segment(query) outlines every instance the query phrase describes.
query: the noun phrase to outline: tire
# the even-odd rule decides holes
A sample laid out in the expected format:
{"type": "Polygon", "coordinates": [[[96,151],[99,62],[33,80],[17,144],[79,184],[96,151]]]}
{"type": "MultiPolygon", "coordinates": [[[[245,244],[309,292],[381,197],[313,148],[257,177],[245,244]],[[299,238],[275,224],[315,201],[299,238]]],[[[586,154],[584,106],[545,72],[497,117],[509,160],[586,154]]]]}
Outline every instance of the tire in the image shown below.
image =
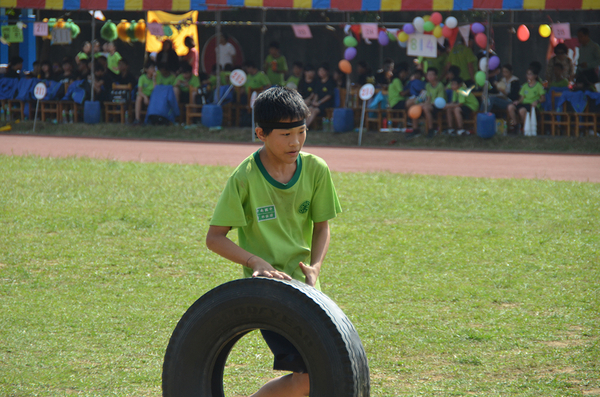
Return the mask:
{"type": "Polygon", "coordinates": [[[258,329],[267,329],[276,332],[285,337],[298,349],[306,364],[310,378],[310,397],[368,397],[370,392],[369,371],[366,355],[356,329],[338,306],[322,292],[296,280],[286,281],[264,278],[246,278],[224,284],[206,293],[189,308],[177,325],[170,339],[165,355],[162,377],[163,397],[224,397],[223,384],[224,369],[228,355],[237,341],[249,332],[258,329]]]}

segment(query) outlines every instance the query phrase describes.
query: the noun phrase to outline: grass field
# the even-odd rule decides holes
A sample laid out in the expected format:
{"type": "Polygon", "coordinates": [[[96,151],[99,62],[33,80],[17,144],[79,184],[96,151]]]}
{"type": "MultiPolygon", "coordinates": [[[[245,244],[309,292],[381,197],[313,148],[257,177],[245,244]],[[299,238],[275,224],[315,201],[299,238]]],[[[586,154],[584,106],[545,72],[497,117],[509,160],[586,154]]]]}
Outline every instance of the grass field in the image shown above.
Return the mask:
{"type": "MultiPolygon", "coordinates": [[[[323,291],[336,301],[356,326],[369,357],[372,396],[567,396],[600,395],[600,211],[599,184],[530,180],[511,180],[407,175],[333,173],[344,211],[332,224],[332,244],[321,276],[323,291]]],[[[205,292],[241,274],[240,266],[228,262],[205,249],[204,238],[212,210],[231,168],[131,163],[82,159],[48,159],[0,156],[0,396],[160,396],[162,358],[172,331],[184,311],[205,292]]],[[[228,363],[226,385],[228,397],[249,394],[269,375],[269,353],[260,339],[251,334],[237,345],[228,363]]]]}

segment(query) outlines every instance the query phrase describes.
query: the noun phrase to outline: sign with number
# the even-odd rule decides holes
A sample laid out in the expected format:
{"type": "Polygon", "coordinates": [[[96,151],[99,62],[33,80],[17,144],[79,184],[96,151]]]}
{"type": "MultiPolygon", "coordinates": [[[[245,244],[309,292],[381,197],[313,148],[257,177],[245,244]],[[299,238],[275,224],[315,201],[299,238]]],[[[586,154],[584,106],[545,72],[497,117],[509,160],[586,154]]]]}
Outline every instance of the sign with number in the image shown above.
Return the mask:
{"type": "Polygon", "coordinates": [[[44,22],[35,22],[34,25],[34,36],[48,36],[48,24],[44,22]]]}
{"type": "Polygon", "coordinates": [[[230,77],[230,81],[234,86],[239,87],[243,86],[246,82],[247,78],[246,74],[243,70],[239,69],[236,69],[231,72],[230,77]]]}
{"type": "Polygon", "coordinates": [[[559,24],[552,24],[552,30],[556,39],[571,39],[571,36],[570,23],[561,23],[559,24]]]}
{"type": "Polygon", "coordinates": [[[7,25],[1,27],[2,36],[5,41],[9,43],[21,43],[24,39],[22,30],[16,25],[7,25]]]}
{"type": "Polygon", "coordinates": [[[407,55],[412,56],[422,56],[432,58],[437,58],[437,39],[433,35],[417,34],[408,35],[409,37],[407,48],[407,55]]]}
{"type": "Polygon", "coordinates": [[[47,90],[46,85],[43,83],[41,82],[37,84],[36,85],[34,89],[34,95],[36,99],[41,100],[46,96],[47,90]]]}
{"type": "Polygon", "coordinates": [[[359,92],[359,96],[361,100],[366,101],[370,99],[374,95],[375,91],[375,87],[371,84],[370,83],[362,86],[359,92]]]}
{"type": "Polygon", "coordinates": [[[378,39],[379,35],[379,31],[378,26],[377,24],[369,23],[364,23],[362,24],[361,25],[361,30],[363,38],[368,39],[378,39]]]}
{"type": "Polygon", "coordinates": [[[54,45],[67,45],[71,44],[71,30],[69,29],[56,29],[56,28],[52,30],[51,35],[51,44],[54,45]]]}
{"type": "Polygon", "coordinates": [[[155,23],[149,23],[147,26],[149,33],[155,36],[163,36],[164,34],[164,30],[162,24],[154,22],[155,23]]]}
{"type": "Polygon", "coordinates": [[[309,26],[305,24],[301,25],[297,24],[293,24],[292,27],[296,38],[306,39],[310,39],[312,38],[312,34],[309,26]]]}

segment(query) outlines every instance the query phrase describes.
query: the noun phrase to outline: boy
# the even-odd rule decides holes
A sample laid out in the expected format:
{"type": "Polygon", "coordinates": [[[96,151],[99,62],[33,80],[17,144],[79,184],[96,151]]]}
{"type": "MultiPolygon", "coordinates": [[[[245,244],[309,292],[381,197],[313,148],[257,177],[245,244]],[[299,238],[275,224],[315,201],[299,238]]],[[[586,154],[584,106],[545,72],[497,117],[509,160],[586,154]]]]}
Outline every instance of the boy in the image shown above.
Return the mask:
{"type": "Polygon", "coordinates": [[[406,86],[405,89],[409,91],[410,96],[406,103],[406,108],[408,109],[415,104],[422,103],[425,99],[425,84],[423,81],[423,71],[419,69],[415,69],[412,74],[409,81],[406,86]]]}
{"type": "Polygon", "coordinates": [[[406,64],[399,64],[394,73],[395,78],[392,81],[388,89],[388,101],[390,109],[405,109],[405,96],[404,81],[408,73],[408,68],[406,64]]]}
{"type": "Polygon", "coordinates": [[[304,69],[303,67],[303,63],[299,61],[297,61],[293,63],[292,70],[292,75],[288,77],[287,81],[286,82],[286,86],[297,89],[302,78],[304,69]],[[290,86],[290,82],[294,84],[294,86],[290,86]]]}
{"type": "Polygon", "coordinates": [[[156,74],[156,85],[174,85],[176,77],[175,74],[170,71],[167,64],[163,62],[158,64],[158,71],[156,74]]]}
{"type": "Polygon", "coordinates": [[[564,77],[564,66],[560,63],[556,62],[553,66],[553,77],[548,83],[548,87],[552,88],[553,87],[560,88],[569,87],[569,80],[564,77]]]}
{"type": "Polygon", "coordinates": [[[307,105],[311,103],[316,95],[316,88],[317,82],[315,79],[316,73],[315,68],[311,64],[307,64],[304,69],[304,75],[303,79],[299,82],[298,87],[298,91],[304,100],[307,105]]]}
{"type": "Polygon", "coordinates": [[[120,73],[119,66],[118,68],[118,63],[122,58],[120,54],[116,51],[116,47],[114,43],[115,42],[111,42],[107,43],[108,54],[107,59],[107,65],[109,70],[113,73],[117,75],[120,73]]]}
{"type": "MultiPolygon", "coordinates": [[[[244,277],[256,277],[260,276],[285,280],[296,279],[318,288],[318,276],[328,248],[330,236],[328,220],[335,218],[341,210],[329,170],[325,162],[316,156],[300,152],[306,138],[306,118],[310,113],[299,93],[286,87],[273,87],[259,95],[255,103],[256,135],[264,144],[260,149],[245,160],[234,170],[216,206],[206,238],[207,247],[221,256],[244,266],[244,277]],[[238,228],[239,246],[230,240],[227,235],[232,228],[238,228]]],[[[262,334],[275,356],[274,369],[294,372],[270,381],[251,397],[270,396],[294,397],[308,396],[310,383],[306,367],[299,353],[289,341],[277,334],[262,330],[262,334]],[[280,343],[285,346],[274,346],[280,343]]]]}
{"type": "Polygon", "coordinates": [[[247,75],[247,80],[245,85],[246,89],[246,93],[249,94],[250,90],[265,90],[271,86],[270,81],[265,73],[259,70],[254,62],[250,60],[246,60],[243,65],[243,69],[247,75]]]}
{"type": "Polygon", "coordinates": [[[466,89],[466,86],[460,77],[455,77],[451,82],[451,86],[453,91],[452,102],[447,104],[445,108],[447,112],[447,118],[449,129],[445,130],[444,132],[449,135],[468,135],[471,133],[464,129],[463,121],[465,117],[470,118],[474,112],[476,112],[479,107],[479,102],[478,100],[470,89],[466,89]],[[456,121],[456,125],[459,130],[455,132],[453,125],[453,117],[456,121]]]}
{"type": "Polygon", "coordinates": [[[438,73],[437,69],[433,67],[429,67],[427,73],[427,80],[428,82],[425,87],[427,98],[422,107],[429,129],[427,136],[429,138],[433,138],[437,132],[433,127],[433,115],[437,113],[437,108],[434,108],[433,104],[435,99],[439,97],[445,99],[445,90],[443,84],[438,81],[438,73]]]}
{"type": "Polygon", "coordinates": [[[266,57],[263,68],[265,72],[269,78],[272,85],[284,85],[284,75],[288,70],[287,62],[285,56],[281,55],[280,50],[280,46],[278,42],[275,41],[270,43],[269,48],[269,55],[266,57]]]}
{"type": "Polygon", "coordinates": [[[321,114],[321,115],[325,114],[327,108],[330,108],[334,106],[334,98],[336,86],[334,81],[330,77],[329,67],[327,63],[323,63],[317,70],[318,79],[315,86],[315,95],[312,102],[307,105],[310,107],[310,114],[307,119],[307,126],[311,126],[317,115],[321,114]]]}
{"type": "Polygon", "coordinates": [[[179,104],[195,103],[195,97],[197,93],[197,90],[200,85],[200,81],[198,76],[194,75],[192,65],[186,62],[182,62],[181,67],[182,73],[176,77],[173,87],[175,96],[179,104]],[[190,103],[190,87],[192,90],[192,97],[190,103]]]}
{"type": "Polygon", "coordinates": [[[527,113],[531,111],[532,106],[536,107],[542,103],[545,99],[545,90],[542,85],[538,80],[538,75],[539,71],[535,68],[530,67],[526,74],[527,82],[521,86],[520,95],[519,99],[510,104],[507,109],[511,123],[509,129],[509,133],[514,134],[515,132],[515,128],[519,121],[517,118],[516,111],[518,110],[520,117],[521,124],[524,125],[527,113]]]}
{"type": "Polygon", "coordinates": [[[143,102],[147,106],[149,103],[149,99],[156,84],[155,65],[153,61],[148,61],[145,66],[144,70],[144,74],[141,75],[138,81],[138,91],[136,99],[135,110],[135,119],[134,124],[139,124],[142,105],[143,102]]]}

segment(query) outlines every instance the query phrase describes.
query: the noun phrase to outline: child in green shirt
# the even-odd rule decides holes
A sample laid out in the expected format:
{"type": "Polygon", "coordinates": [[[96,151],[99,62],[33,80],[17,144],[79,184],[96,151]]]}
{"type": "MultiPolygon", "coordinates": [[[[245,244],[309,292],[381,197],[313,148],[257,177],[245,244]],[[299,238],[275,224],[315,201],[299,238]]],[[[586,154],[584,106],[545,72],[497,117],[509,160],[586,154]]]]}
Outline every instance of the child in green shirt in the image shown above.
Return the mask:
{"type": "Polygon", "coordinates": [[[292,70],[292,75],[289,76],[285,83],[289,88],[293,88],[297,89],[299,85],[301,79],[302,79],[304,71],[303,63],[299,61],[297,61],[293,63],[292,70]],[[290,85],[293,84],[294,86],[290,85]]]}
{"type": "Polygon", "coordinates": [[[569,81],[567,78],[563,77],[564,66],[560,63],[559,62],[555,62],[553,68],[553,73],[554,75],[552,81],[549,82],[548,87],[555,87],[560,88],[569,86],[569,81]]]}
{"type": "Polygon", "coordinates": [[[286,58],[280,53],[279,44],[278,42],[271,42],[269,46],[269,54],[266,58],[264,64],[263,69],[269,78],[272,85],[284,85],[284,76],[288,69],[286,58]]]}
{"type": "Polygon", "coordinates": [[[408,68],[406,64],[400,64],[394,72],[394,76],[396,76],[392,81],[388,88],[388,104],[391,109],[405,109],[406,99],[405,95],[409,94],[405,91],[405,89],[403,82],[408,76],[408,68]]]}
{"type": "Polygon", "coordinates": [[[121,55],[117,52],[116,51],[116,47],[114,43],[115,42],[109,42],[107,46],[108,51],[107,60],[107,66],[110,71],[118,75],[120,72],[118,67],[118,63],[120,59],[122,59],[121,55]]]}
{"type": "Polygon", "coordinates": [[[523,126],[528,112],[530,112],[532,107],[538,107],[545,99],[545,90],[543,86],[539,81],[538,76],[538,71],[530,67],[526,73],[527,82],[521,86],[521,89],[519,93],[520,97],[507,107],[510,123],[509,132],[514,133],[519,121],[520,121],[523,126]],[[516,112],[518,111],[520,118],[517,118],[516,112]]]}
{"type": "Polygon", "coordinates": [[[448,124],[449,128],[443,132],[449,135],[470,135],[470,131],[464,130],[464,118],[468,118],[472,117],[474,111],[476,113],[479,107],[479,102],[473,93],[471,89],[468,89],[460,77],[455,77],[451,82],[451,86],[453,93],[452,101],[445,106],[448,124]],[[458,131],[453,128],[455,123],[458,131]]]}
{"type": "MultiPolygon", "coordinates": [[[[256,136],[264,143],[261,148],[242,162],[230,176],[215,208],[206,239],[207,247],[223,257],[243,266],[245,277],[266,277],[287,280],[294,278],[318,288],[318,278],[329,244],[330,234],[328,221],[342,211],[327,164],[316,156],[301,151],[307,134],[306,119],[310,112],[298,92],[285,87],[272,87],[259,95],[255,102],[256,136]],[[226,236],[232,228],[238,228],[238,245],[226,236]]],[[[308,396],[310,391],[310,381],[307,369],[301,355],[291,342],[273,331],[260,330],[275,357],[273,369],[293,372],[270,381],[252,396],[308,396]]]]}
{"type": "Polygon", "coordinates": [[[138,90],[136,98],[135,109],[135,119],[134,124],[140,124],[140,117],[142,106],[142,104],[149,105],[149,98],[156,84],[155,65],[153,61],[148,61],[144,68],[144,74],[141,75],[138,81],[138,90]]]}
{"type": "Polygon", "coordinates": [[[445,99],[445,89],[442,83],[438,81],[438,69],[429,66],[426,77],[428,82],[425,87],[427,97],[426,101],[421,105],[429,128],[427,135],[428,139],[434,137],[437,131],[433,128],[433,115],[436,114],[438,109],[432,105],[437,97],[445,99]]]}
{"type": "Polygon", "coordinates": [[[201,85],[198,76],[194,75],[192,65],[184,61],[181,65],[181,74],[176,77],[173,87],[174,92],[179,104],[195,103],[195,97],[197,93],[197,88],[201,85]],[[191,91],[191,99],[190,96],[190,89],[191,91]]]}
{"type": "Polygon", "coordinates": [[[156,85],[174,85],[176,77],[168,68],[166,63],[163,62],[158,64],[158,71],[156,74],[156,85]]]}
{"type": "Polygon", "coordinates": [[[243,63],[243,69],[247,75],[247,80],[245,86],[247,95],[251,92],[249,90],[260,91],[265,90],[271,86],[270,81],[266,74],[258,69],[256,65],[253,61],[248,60],[243,63]]]}

